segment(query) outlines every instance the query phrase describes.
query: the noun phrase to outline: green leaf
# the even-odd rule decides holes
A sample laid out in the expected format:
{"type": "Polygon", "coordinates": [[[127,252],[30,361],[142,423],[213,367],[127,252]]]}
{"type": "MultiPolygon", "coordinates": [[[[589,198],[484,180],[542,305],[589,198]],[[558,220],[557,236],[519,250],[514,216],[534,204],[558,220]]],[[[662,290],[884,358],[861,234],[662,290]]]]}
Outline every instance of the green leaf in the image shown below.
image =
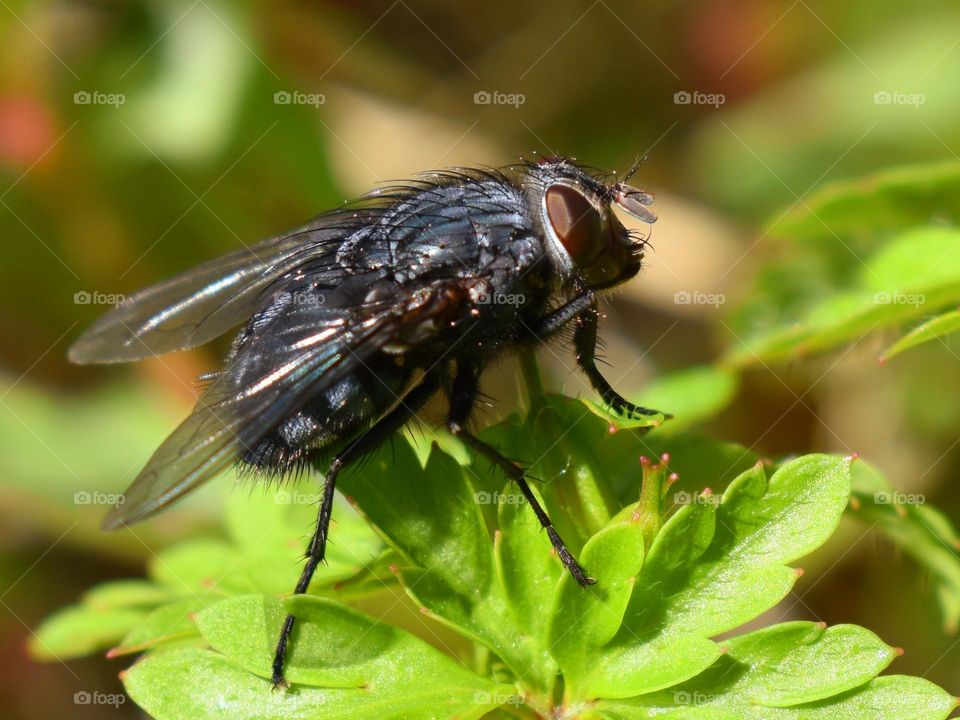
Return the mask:
{"type": "MultiPolygon", "coordinates": [[[[903,233],[882,246],[861,269],[862,286],[877,293],[899,291],[903,293],[930,291],[941,286],[954,286],[960,278],[960,231],[950,227],[931,226],[916,228],[903,233]]],[[[921,299],[918,304],[925,304],[925,300],[921,299]]]]}
{"type": "Polygon", "coordinates": [[[478,690],[485,685],[471,673],[415,637],[328,599],[303,595],[291,596],[284,605],[270,596],[248,595],[224,600],[202,611],[197,618],[198,627],[211,646],[245,669],[266,679],[271,678],[273,656],[281,628],[288,611],[297,617],[293,639],[288,650],[286,669],[287,680],[296,685],[309,685],[333,688],[355,688],[389,685],[403,672],[410,672],[410,683],[418,675],[440,683],[475,683],[478,690]]]}
{"type": "Polygon", "coordinates": [[[28,646],[32,657],[42,661],[60,660],[84,656],[109,647],[121,639],[130,630],[140,624],[159,603],[171,601],[176,596],[170,589],[152,582],[139,580],[108,581],[86,592],[79,602],[56,613],[45,620],[31,638],[28,646]]]}
{"type": "Polygon", "coordinates": [[[496,497],[505,501],[498,503],[498,529],[495,539],[497,569],[514,622],[519,630],[532,638],[546,641],[546,632],[551,616],[545,610],[545,599],[551,596],[558,581],[565,572],[554,556],[555,551],[536,517],[520,493],[510,484],[496,497]]]}
{"type": "Polygon", "coordinates": [[[672,418],[672,414],[665,411],[659,411],[643,415],[629,415],[617,412],[608,406],[585,399],[581,401],[590,411],[599,417],[606,420],[612,425],[619,429],[643,429],[659,427],[672,418]]]}
{"type": "Polygon", "coordinates": [[[142,580],[118,580],[103,583],[94,587],[83,595],[81,602],[92,609],[103,610],[138,607],[153,607],[174,600],[176,596],[170,589],[153,582],[142,580]]]}
{"type": "Polygon", "coordinates": [[[685,506],[667,521],[654,543],[635,583],[619,636],[604,648],[578,663],[586,670],[582,676],[577,676],[573,667],[565,668],[571,697],[627,697],[669,686],[696,675],[711,664],[721,653],[720,646],[700,635],[683,631],[666,634],[663,625],[668,621],[666,599],[686,584],[688,571],[709,546],[715,532],[716,506],[704,503],[685,506]],[[639,621],[632,616],[650,613],[639,621]]]}
{"type": "Polygon", "coordinates": [[[122,641],[108,652],[110,657],[138,653],[161,646],[168,647],[186,644],[196,644],[200,639],[200,633],[193,620],[194,614],[220,600],[219,596],[208,596],[200,599],[185,599],[167,604],[155,609],[125,635],[122,641]]]}
{"type": "Polygon", "coordinates": [[[596,584],[582,589],[569,574],[564,574],[557,588],[553,606],[549,614],[551,620],[548,641],[550,651],[568,677],[584,677],[587,673],[592,649],[600,648],[614,637],[619,629],[639,571],[643,562],[644,535],[642,526],[627,508],[624,514],[627,519],[613,522],[591,538],[583,549],[580,560],[597,580],[596,584]]]}
{"type": "Polygon", "coordinates": [[[885,362],[907,350],[934,340],[948,336],[960,330],[960,310],[952,310],[934,317],[924,322],[903,336],[887,349],[880,357],[880,362],[885,362]]]}
{"type": "Polygon", "coordinates": [[[841,720],[945,720],[957,706],[957,700],[929,681],[919,678],[900,676],[879,677],[854,689],[819,701],[787,707],[771,707],[756,703],[750,697],[751,683],[757,680],[754,672],[731,658],[724,658],[715,668],[694,680],[667,691],[628,700],[599,702],[595,708],[599,716],[611,720],[638,720],[656,717],[671,720],[841,720]]]}
{"type": "Polygon", "coordinates": [[[236,572],[238,565],[238,553],[234,547],[221,540],[202,538],[175,545],[161,552],[151,562],[149,571],[152,578],[183,596],[204,596],[210,593],[222,595],[253,590],[252,583],[243,573],[236,572]]]}
{"type": "Polygon", "coordinates": [[[793,622],[773,626],[728,640],[728,656],[749,667],[750,680],[742,690],[753,702],[771,707],[786,707],[825,699],[863,685],[888,666],[898,654],[897,650],[888,646],[872,633],[862,628],[850,625],[827,626],[808,622],[793,622]]]}
{"type": "Polygon", "coordinates": [[[549,655],[539,647],[540,639],[516,632],[513,610],[496,569],[493,541],[480,508],[495,508],[495,493],[474,488],[475,470],[466,470],[436,447],[424,468],[407,442],[399,438],[375,454],[361,473],[348,473],[342,482],[363,513],[404,560],[399,570],[404,586],[417,603],[436,618],[495,651],[514,673],[525,678],[533,685],[545,691],[553,681],[555,668],[549,655]]]}
{"type": "Polygon", "coordinates": [[[340,720],[368,720],[372,718],[419,720],[444,720],[454,716],[468,720],[478,718],[514,695],[513,687],[497,686],[465,671],[435,651],[437,661],[432,664],[417,653],[417,664],[408,668],[394,663],[366,687],[341,689],[298,686],[287,692],[274,692],[270,681],[241,669],[219,654],[202,649],[181,649],[147,655],[122,676],[129,696],[156,720],[314,720],[328,717],[340,720]]]}
{"type": "Polygon", "coordinates": [[[146,610],[125,608],[99,609],[83,605],[74,605],[61,610],[45,620],[30,638],[28,648],[32,657],[41,661],[62,660],[80,657],[109,647],[117,642],[132,628],[142,621],[147,615],[146,610]]]}
{"type": "Polygon", "coordinates": [[[849,460],[823,455],[810,455],[785,464],[767,481],[761,464],[744,473],[728,487],[720,502],[712,495],[699,495],[670,518],[656,539],[642,567],[617,637],[588,663],[591,668],[588,677],[572,679],[578,697],[628,697],[669,686],[700,673],[720,655],[720,648],[708,638],[751,620],[780,601],[791,589],[797,575],[784,564],[813,550],[827,539],[838,523],[850,493],[849,460]]]}
{"type": "MultiPolygon", "coordinates": [[[[259,488],[255,486],[249,493],[234,492],[227,502],[227,527],[238,553],[228,575],[240,587],[265,593],[280,594],[289,592],[298,581],[307,542],[314,528],[322,490],[322,486],[313,485],[303,488],[292,486],[259,488]]],[[[383,543],[361,517],[338,494],[334,507],[335,536],[328,544],[324,563],[318,568],[310,585],[316,591],[351,578],[373,562],[383,549],[383,543]]]]}
{"type": "Polygon", "coordinates": [[[902,166],[886,170],[861,178],[830,183],[815,192],[770,226],[769,232],[772,237],[804,242],[820,240],[834,241],[836,236],[879,237],[909,227],[928,223],[931,217],[947,214],[960,219],[960,162],[949,161],[902,166]]]}
{"type": "Polygon", "coordinates": [[[377,557],[355,574],[344,580],[338,581],[328,588],[317,589],[311,584],[314,592],[321,592],[325,594],[331,594],[342,601],[366,597],[386,590],[390,591],[400,585],[395,569],[403,562],[399,555],[391,548],[384,548],[377,557]]]}
{"type": "Polygon", "coordinates": [[[905,232],[879,250],[862,268],[855,286],[844,292],[836,292],[808,309],[802,317],[778,324],[739,342],[727,355],[726,362],[736,366],[764,362],[775,362],[802,355],[824,351],[872,332],[924,316],[946,305],[960,302],[960,230],[942,227],[924,227],[905,232]]]}

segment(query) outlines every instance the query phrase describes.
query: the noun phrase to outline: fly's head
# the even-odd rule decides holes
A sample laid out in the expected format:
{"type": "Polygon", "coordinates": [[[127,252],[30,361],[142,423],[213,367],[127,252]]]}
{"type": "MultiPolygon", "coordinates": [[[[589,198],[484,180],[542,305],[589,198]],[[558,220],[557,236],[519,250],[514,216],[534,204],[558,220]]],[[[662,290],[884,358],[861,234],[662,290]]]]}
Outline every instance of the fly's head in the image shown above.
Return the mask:
{"type": "Polygon", "coordinates": [[[614,213],[614,205],[641,222],[652,224],[658,218],[647,208],[653,201],[653,196],[622,181],[607,183],[570,161],[560,158],[548,157],[528,167],[524,183],[535,210],[535,216],[545,238],[550,259],[563,277],[573,279],[585,289],[598,290],[615,286],[635,276],[641,267],[646,240],[637,233],[627,230],[614,213]]]}

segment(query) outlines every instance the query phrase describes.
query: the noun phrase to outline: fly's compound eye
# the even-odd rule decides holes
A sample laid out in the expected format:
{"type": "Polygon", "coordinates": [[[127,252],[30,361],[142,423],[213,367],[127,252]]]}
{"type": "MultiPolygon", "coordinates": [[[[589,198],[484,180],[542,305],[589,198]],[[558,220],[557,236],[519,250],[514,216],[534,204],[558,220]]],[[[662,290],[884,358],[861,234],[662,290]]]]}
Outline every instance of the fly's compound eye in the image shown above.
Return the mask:
{"type": "Polygon", "coordinates": [[[614,188],[613,199],[617,206],[625,212],[635,218],[648,224],[652,224],[657,221],[657,216],[647,208],[654,200],[652,195],[642,190],[626,185],[619,185],[614,188]]]}
{"type": "Polygon", "coordinates": [[[555,184],[548,188],[545,195],[546,214],[555,235],[569,255],[574,264],[582,267],[590,265],[605,248],[606,240],[600,215],[587,198],[575,188],[561,184],[555,184]]]}
{"type": "Polygon", "coordinates": [[[636,274],[640,267],[637,250],[631,243],[628,233],[605,206],[600,212],[586,195],[575,187],[559,183],[549,186],[545,194],[545,213],[554,235],[587,285],[598,289],[612,286],[636,274]]]}

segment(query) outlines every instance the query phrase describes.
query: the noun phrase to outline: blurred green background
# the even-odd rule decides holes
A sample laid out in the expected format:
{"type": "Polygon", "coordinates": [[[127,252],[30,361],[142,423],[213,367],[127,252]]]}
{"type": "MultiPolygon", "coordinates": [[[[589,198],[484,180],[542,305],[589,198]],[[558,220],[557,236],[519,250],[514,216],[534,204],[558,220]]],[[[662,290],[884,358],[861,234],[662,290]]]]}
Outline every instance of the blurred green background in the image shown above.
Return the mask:
{"type": "MultiPolygon", "coordinates": [[[[768,227],[785,213],[809,210],[808,199],[822,184],[910,163],[960,160],[960,6],[946,0],[904,5],[887,0],[720,0],[696,2],[384,2],[3,2],[0,8],[0,475],[0,685],[5,717],[136,717],[137,708],[76,704],[75,692],[119,693],[122,662],[93,659],[38,665],[27,659],[25,646],[41,619],[103,578],[136,576],[161,547],[216,524],[227,478],[132,533],[105,535],[97,530],[105,495],[121,491],[195,398],[195,376],[216,366],[224,344],[124,367],[75,368],[64,358],[69,343],[116,298],[243,244],[283,231],[381,182],[458,163],[499,165],[536,154],[568,154],[598,168],[623,171],[638,155],[649,157],[634,181],[658,195],[647,269],[609,304],[604,330],[611,381],[642,400],[646,384],[663,372],[704,364],[737,349],[753,327],[799,298],[808,304],[859,270],[874,235],[820,227],[819,263],[791,253],[768,227]]],[[[899,489],[922,494],[955,520],[960,517],[960,379],[956,342],[933,343],[882,367],[875,360],[894,335],[873,333],[832,354],[772,364],[757,361],[741,372],[728,406],[697,429],[772,457],[813,451],[858,452],[880,467],[899,489]]],[[[818,558],[778,616],[862,624],[907,651],[896,670],[926,677],[955,692],[960,686],[958,637],[944,632],[928,577],[867,527],[850,524],[818,558]]],[[[558,346],[542,353],[552,389],[587,393],[558,346]]],[[[503,402],[483,422],[510,410],[516,385],[514,364],[504,363],[490,372],[485,390],[503,402]]],[[[930,220],[950,225],[957,219],[940,208],[930,220]]]]}

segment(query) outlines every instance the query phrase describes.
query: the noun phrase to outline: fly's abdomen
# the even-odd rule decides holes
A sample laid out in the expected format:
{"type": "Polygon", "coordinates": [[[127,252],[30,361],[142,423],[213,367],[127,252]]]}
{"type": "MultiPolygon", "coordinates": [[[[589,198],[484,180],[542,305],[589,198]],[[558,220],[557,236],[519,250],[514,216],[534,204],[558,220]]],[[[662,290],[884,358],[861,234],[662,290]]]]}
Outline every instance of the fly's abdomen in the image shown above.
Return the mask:
{"type": "Polygon", "coordinates": [[[368,368],[363,368],[325,389],[302,410],[284,420],[258,443],[240,456],[240,462],[258,473],[280,478],[296,473],[314,462],[324,460],[350,442],[357,433],[367,428],[397,401],[409,379],[409,373],[395,364],[377,361],[368,368]]]}

